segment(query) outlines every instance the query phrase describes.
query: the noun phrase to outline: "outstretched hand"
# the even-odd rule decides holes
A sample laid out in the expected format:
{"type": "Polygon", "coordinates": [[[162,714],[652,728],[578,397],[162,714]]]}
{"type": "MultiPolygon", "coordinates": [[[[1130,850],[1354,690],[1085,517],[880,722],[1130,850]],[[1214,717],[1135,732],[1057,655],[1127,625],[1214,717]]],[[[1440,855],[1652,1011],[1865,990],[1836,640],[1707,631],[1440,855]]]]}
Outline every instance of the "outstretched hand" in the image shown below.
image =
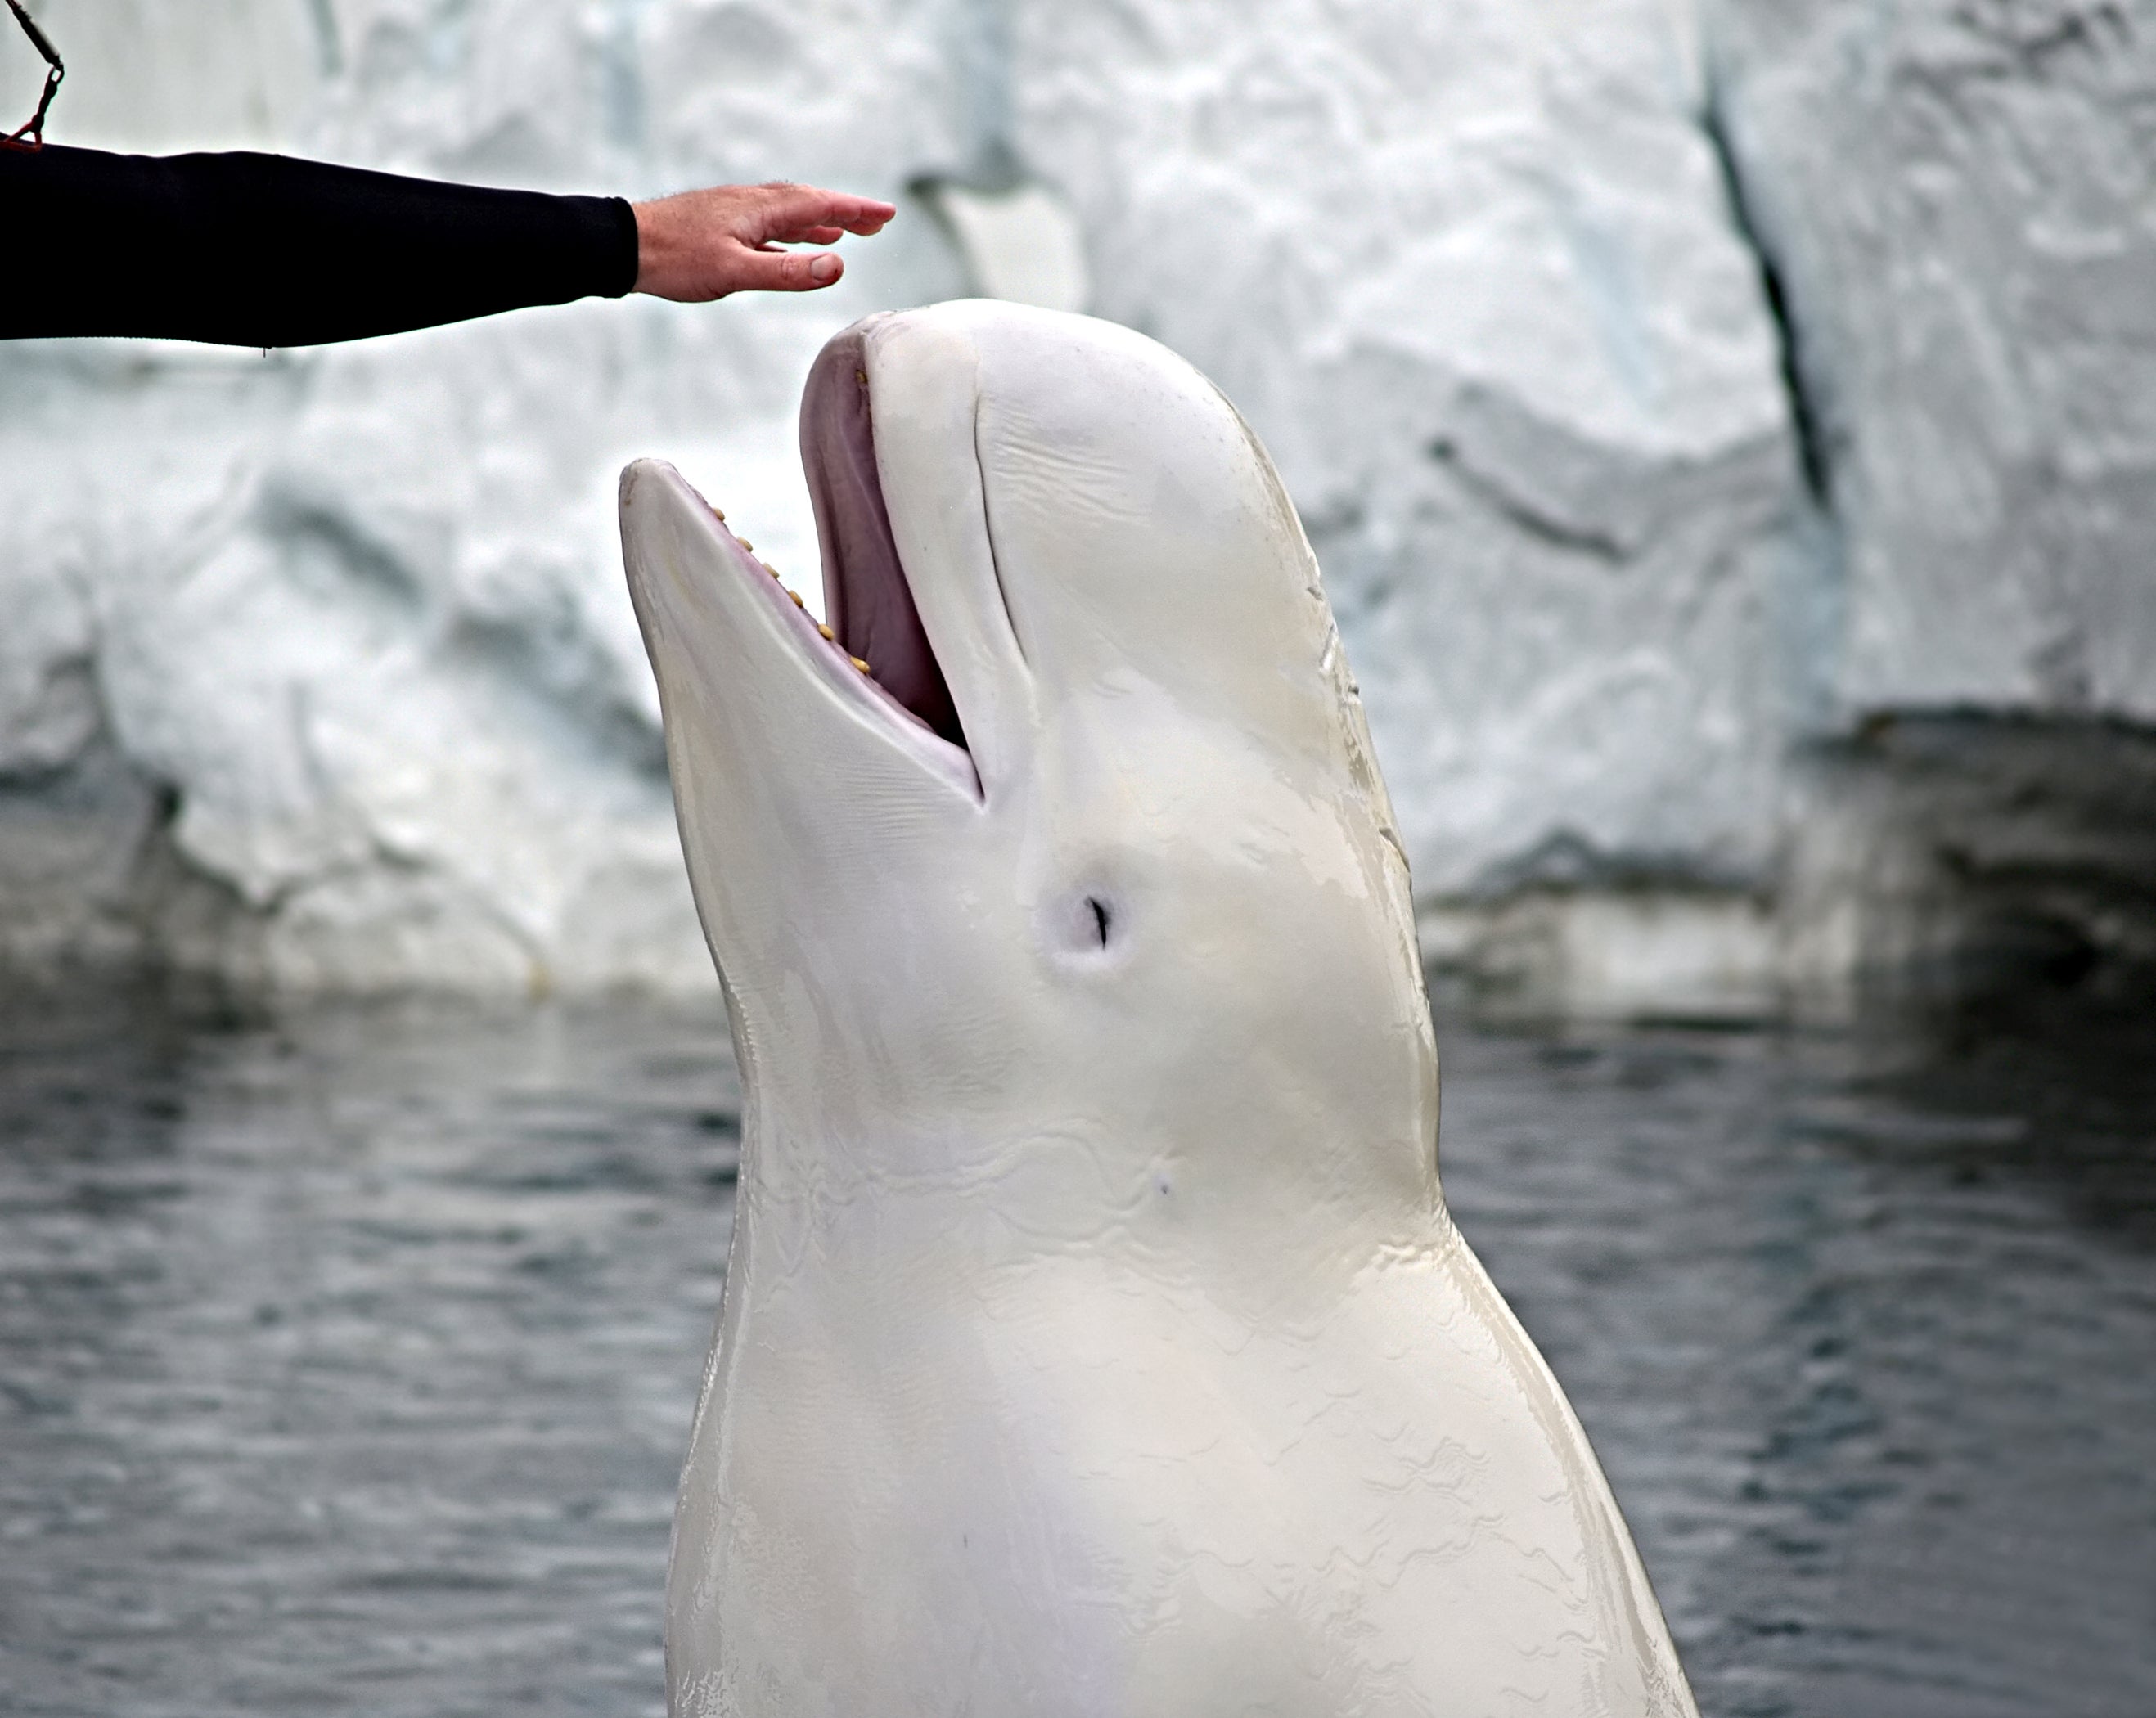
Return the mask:
{"type": "Polygon", "coordinates": [[[690,192],[634,205],[640,255],[635,290],[678,301],[704,303],[742,290],[801,291],[825,287],[840,278],[844,264],[834,254],[783,251],[785,244],[832,245],[847,233],[865,236],[876,233],[896,213],[894,205],[865,197],[783,182],[750,187],[728,186],[690,192]]]}

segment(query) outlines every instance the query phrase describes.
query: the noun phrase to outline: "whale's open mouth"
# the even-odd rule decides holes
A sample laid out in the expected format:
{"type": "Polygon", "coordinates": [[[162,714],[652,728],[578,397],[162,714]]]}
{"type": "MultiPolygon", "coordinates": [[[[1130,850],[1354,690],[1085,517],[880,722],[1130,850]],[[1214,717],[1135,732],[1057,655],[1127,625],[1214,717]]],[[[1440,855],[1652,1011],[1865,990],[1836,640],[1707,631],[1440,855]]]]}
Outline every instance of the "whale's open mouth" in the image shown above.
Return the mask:
{"type": "Polygon", "coordinates": [[[743,590],[798,651],[803,665],[849,704],[875,715],[906,752],[978,803],[983,788],[945,674],[931,646],[891,525],[875,451],[866,344],[859,331],[848,331],[826,346],[810,373],[801,414],[802,454],[820,541],[827,621],[819,623],[798,592],[728,524],[725,512],[695,490],[676,470],[654,461],[637,461],[624,472],[623,514],[631,584],[649,644],[654,638],[644,558],[634,551],[637,484],[648,480],[688,503],[702,524],[695,531],[715,547],[743,590]]]}
{"type": "Polygon", "coordinates": [[[832,340],[819,356],[805,387],[801,416],[801,449],[821,546],[826,614],[839,645],[859,662],[898,704],[940,737],[964,750],[967,745],[947,684],[934,654],[913,597],[891,527],[878,469],[864,334],[856,329],[832,340]]]}

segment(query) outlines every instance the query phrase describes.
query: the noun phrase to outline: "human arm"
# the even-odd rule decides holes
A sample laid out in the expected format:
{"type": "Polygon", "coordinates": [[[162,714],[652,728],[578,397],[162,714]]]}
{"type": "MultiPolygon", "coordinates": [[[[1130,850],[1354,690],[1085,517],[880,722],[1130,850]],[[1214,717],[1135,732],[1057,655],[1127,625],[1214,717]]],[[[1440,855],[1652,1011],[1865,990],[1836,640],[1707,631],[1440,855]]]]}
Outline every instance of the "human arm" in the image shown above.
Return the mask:
{"type": "Polygon", "coordinates": [[[797,231],[817,244],[837,238],[834,227],[871,232],[891,207],[850,198],[814,225],[788,225],[801,187],[727,187],[632,208],[624,200],[472,187],[244,151],[153,158],[53,146],[37,151],[0,151],[0,226],[9,236],[10,265],[0,274],[0,336],[139,334],[263,347],[356,339],[595,295],[619,296],[640,286],[670,297],[713,297],[751,285],[816,286],[812,259],[772,249],[797,231]]]}

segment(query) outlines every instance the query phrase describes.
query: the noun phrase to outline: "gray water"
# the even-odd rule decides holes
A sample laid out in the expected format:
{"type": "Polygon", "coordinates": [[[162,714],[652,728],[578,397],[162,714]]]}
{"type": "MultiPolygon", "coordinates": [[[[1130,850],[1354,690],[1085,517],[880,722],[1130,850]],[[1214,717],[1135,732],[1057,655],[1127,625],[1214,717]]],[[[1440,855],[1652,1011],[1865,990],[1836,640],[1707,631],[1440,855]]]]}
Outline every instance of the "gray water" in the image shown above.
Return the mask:
{"type": "MultiPolygon", "coordinates": [[[[10,1715],[654,1713],[662,1710],[659,1628],[670,1504],[730,1232],[739,1100],[718,1017],[640,1005],[501,1013],[352,1007],[249,1014],[167,992],[82,987],[0,996],[0,1710],[10,1715]]],[[[1727,1718],[2152,1718],[2156,1695],[2156,1038],[2130,1020],[1901,1021],[1833,1034],[1613,1031],[1498,1034],[1443,1023],[1446,1185],[1463,1227],[1551,1357],[1610,1469],[1707,1713],[1727,1718]]]]}

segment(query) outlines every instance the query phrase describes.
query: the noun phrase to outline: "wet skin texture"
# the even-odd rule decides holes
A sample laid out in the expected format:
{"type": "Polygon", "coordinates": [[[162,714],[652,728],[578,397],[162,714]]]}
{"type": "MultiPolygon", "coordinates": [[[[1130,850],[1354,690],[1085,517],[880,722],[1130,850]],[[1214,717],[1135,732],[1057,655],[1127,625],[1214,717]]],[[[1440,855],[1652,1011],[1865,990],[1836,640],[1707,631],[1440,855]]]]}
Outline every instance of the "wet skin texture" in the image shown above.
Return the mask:
{"type": "Polygon", "coordinates": [[[998,304],[964,303],[875,319],[839,337],[807,391],[803,438],[825,545],[829,642],[670,467],[639,462],[622,480],[624,559],[659,684],[689,873],[729,1000],[746,1095],[737,1234],[678,1510],[667,1624],[670,1699],[682,1716],[888,1714],[1646,1715],[1693,1711],[1658,1608],[1598,1465],[1563,1394],[1445,1213],[1436,1171],[1437,1071],[1403,859],[1312,553],[1263,449],[1219,392],[1162,347],[1112,326],[998,304]]]}

